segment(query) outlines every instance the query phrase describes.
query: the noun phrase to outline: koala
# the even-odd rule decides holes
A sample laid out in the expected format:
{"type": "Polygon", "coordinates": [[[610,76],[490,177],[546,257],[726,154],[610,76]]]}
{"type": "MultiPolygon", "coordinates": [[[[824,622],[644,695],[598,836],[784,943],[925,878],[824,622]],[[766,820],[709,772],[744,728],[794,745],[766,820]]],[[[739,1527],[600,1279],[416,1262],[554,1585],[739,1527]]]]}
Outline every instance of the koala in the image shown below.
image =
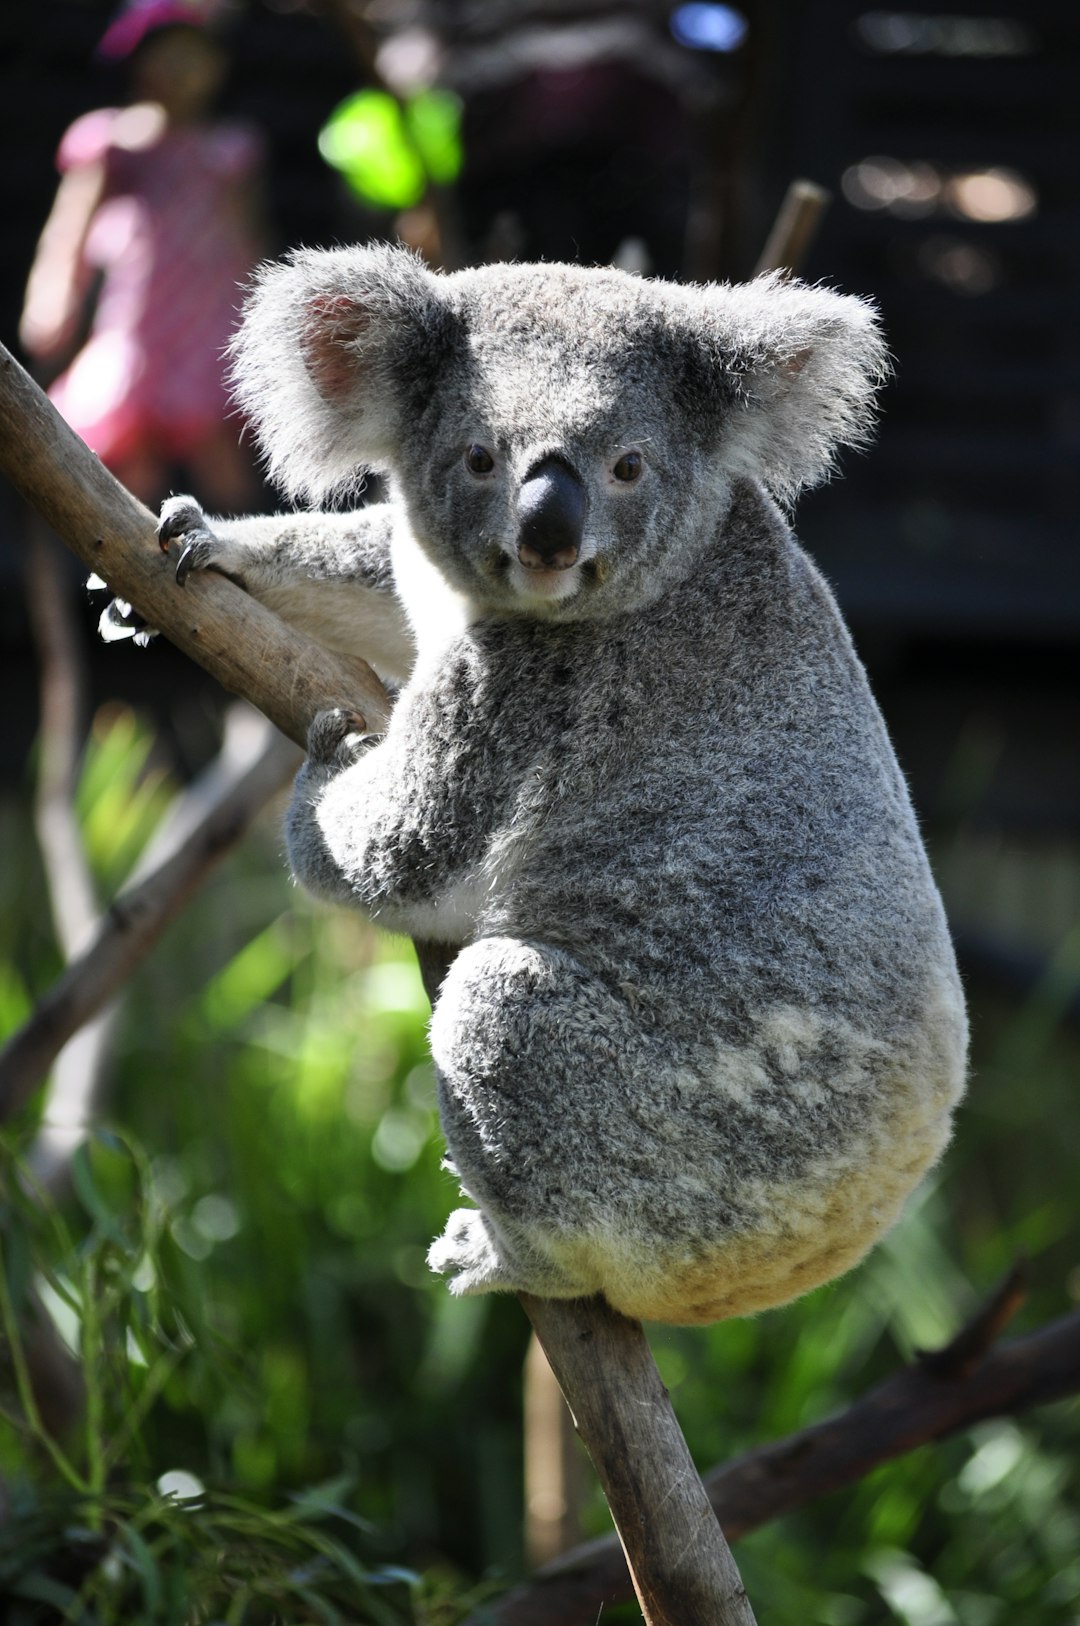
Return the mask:
{"type": "Polygon", "coordinates": [[[178,574],[217,568],[333,648],[364,655],[396,689],[383,737],[363,736],[348,713],[318,715],[287,818],[288,857],[302,885],[393,930],[457,950],[433,1009],[430,1034],[449,1163],[466,1197],[428,1257],[459,1295],[509,1289],[553,1298],[599,1294],[628,1317],[700,1324],[782,1303],[853,1266],[886,1230],[945,1145],[965,1077],[966,1021],[953,949],[902,775],[831,590],[793,537],[782,506],[829,473],[837,449],[864,441],[887,358],[873,310],[861,299],[769,276],[744,286],[681,286],[570,265],[501,264],[438,275],[400,248],[301,251],[260,272],[233,349],[237,393],[277,482],[309,505],[350,489],[367,469],[386,475],[390,500],[353,513],[304,512],[232,522],[208,520],[189,498],[166,505],[162,536],[179,550],[178,574]]]}

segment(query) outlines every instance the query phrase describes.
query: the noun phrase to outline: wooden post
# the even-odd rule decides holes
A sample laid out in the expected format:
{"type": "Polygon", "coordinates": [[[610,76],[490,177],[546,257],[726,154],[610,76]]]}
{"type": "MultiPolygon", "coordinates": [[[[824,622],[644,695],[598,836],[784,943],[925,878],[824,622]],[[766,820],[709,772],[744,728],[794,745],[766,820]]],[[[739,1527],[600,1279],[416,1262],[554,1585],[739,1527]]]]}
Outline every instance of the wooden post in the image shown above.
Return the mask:
{"type": "MultiPolygon", "coordinates": [[[[385,692],[369,666],[332,655],[295,631],[224,578],[210,571],[178,588],[171,564],[157,546],[154,519],[108,472],[66,424],[10,353],[0,344],[0,468],[75,553],[143,616],[228,688],[248,699],[300,744],[316,711],[337,704],[361,711],[376,728],[390,712],[385,692]]],[[[639,1324],[617,1315],[600,1300],[545,1300],[521,1297],[574,1416],[575,1423],[602,1480],[648,1626],[755,1626],[731,1555],[688,1452],[639,1324]]],[[[429,994],[434,997],[454,949],[422,944],[417,949],[429,994]]]]}
{"type": "Polygon", "coordinates": [[[525,1532],[525,1551],[529,1569],[539,1569],[582,1541],[581,1510],[584,1465],[570,1413],[539,1339],[534,1334],[529,1343],[523,1373],[525,1532]]]}
{"type": "Polygon", "coordinates": [[[777,269],[792,274],[799,269],[831,198],[828,190],[807,179],[796,179],[790,183],[754,271],[755,276],[777,269]]]}

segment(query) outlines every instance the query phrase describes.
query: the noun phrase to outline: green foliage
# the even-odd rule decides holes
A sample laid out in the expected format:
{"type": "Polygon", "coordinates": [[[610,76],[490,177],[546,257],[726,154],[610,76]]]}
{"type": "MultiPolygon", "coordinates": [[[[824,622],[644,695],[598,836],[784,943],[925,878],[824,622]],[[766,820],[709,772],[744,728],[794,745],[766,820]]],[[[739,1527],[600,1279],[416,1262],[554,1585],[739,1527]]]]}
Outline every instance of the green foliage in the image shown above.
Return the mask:
{"type": "Polygon", "coordinates": [[[75,800],[86,856],[106,898],[112,895],[132,867],[161,818],[173,794],[167,774],[154,760],[155,737],[128,708],[107,706],[96,717],[75,800]]]}
{"type": "Polygon", "coordinates": [[[371,1562],[372,1529],[347,1505],[357,1486],[350,1473],[270,1501],[207,1486],[190,1470],[155,1471],[145,1425],[153,1410],[187,1381],[210,1385],[220,1370],[213,1341],[200,1345],[178,1309],[182,1294],[172,1280],[166,1239],[172,1219],[140,1151],[106,1132],[79,1149],[73,1167],[77,1234],[6,1143],[0,1147],[0,1316],[5,1352],[5,1404],[0,1414],[0,1470],[8,1487],[0,1538],[0,1594],[9,1626],[61,1621],[77,1626],[177,1626],[218,1619],[232,1626],[258,1626],[264,1622],[360,1622],[372,1626],[452,1626],[465,1605],[461,1590],[393,1564],[371,1562]],[[48,1422],[35,1387],[43,1324],[58,1333],[76,1361],[82,1392],[75,1427],[62,1442],[48,1422]]]}
{"type": "MultiPolygon", "coordinates": [[[[444,1171],[425,1037],[426,1005],[409,946],[380,937],[346,913],[316,910],[287,881],[273,818],[215,876],[141,970],[124,1008],[109,1121],[75,1161],[71,1193],[54,1205],[7,1158],[0,1183],[6,1359],[0,1361],[0,1479],[11,1504],[0,1532],[0,1619],[22,1622],[186,1626],[188,1622],[453,1622],[468,1606],[460,1575],[510,1581],[521,1571],[520,1371],[527,1333],[517,1303],[501,1297],[454,1301],[424,1267],[425,1248],[455,1202],[455,1181],[444,1171]],[[30,1392],[35,1303],[78,1360],[87,1401],[73,1430],[45,1423],[30,1392]]],[[[856,1273],[785,1310],[709,1329],[652,1329],[654,1349],[697,1461],[704,1467],[840,1409],[920,1347],[945,1341],[1022,1248],[1031,1255],[1032,1292],[1020,1328],[1060,1314],[1080,1291],[1075,1262],[1077,1146],[1068,1139],[1079,1047],[1062,1022],[1067,992],[1077,989],[1076,954],[1066,944],[1044,986],[1025,1002],[973,990],[978,1041],[972,1094],[946,1164],[895,1232],[856,1273]]],[[[740,1543],[737,1556],[761,1619],[783,1626],[1075,1626],[1080,1616],[1079,1407],[1070,1402],[1018,1419],[1001,1419],[907,1458],[740,1543]]],[[[117,884],[169,799],[168,781],[152,776],[146,731],[120,712],[98,726],[79,800],[99,873],[117,884]]],[[[13,1027],[58,965],[40,914],[40,874],[23,816],[0,808],[10,867],[0,875],[0,1017],[13,1027]]],[[[590,1530],[609,1528],[599,1492],[592,1493],[590,1530]]],[[[638,1618],[628,1607],[602,1619],[638,1618]]]]}
{"type": "Polygon", "coordinates": [[[133,1621],[168,1626],[220,1621],[225,1626],[258,1626],[286,1620],[292,1626],[408,1626],[453,1626],[470,1601],[460,1590],[393,1565],[370,1566],[357,1555],[351,1531],[364,1528],[333,1500],[337,1484],[311,1490],[276,1513],[244,1498],[218,1493],[161,1489],[87,1499],[70,1496],[43,1500],[13,1497],[0,1558],[0,1590],[7,1626],[36,1626],[47,1620],[79,1626],[129,1626],[133,1621]]]}
{"type": "Polygon", "coordinates": [[[352,94],[334,110],[319,136],[319,150],[325,161],[343,173],[347,182],[365,203],[378,209],[408,209],[420,203],[430,183],[447,186],[457,177],[463,162],[461,135],[462,103],[454,93],[440,88],[423,89],[401,100],[385,91],[369,88],[352,94]]]}

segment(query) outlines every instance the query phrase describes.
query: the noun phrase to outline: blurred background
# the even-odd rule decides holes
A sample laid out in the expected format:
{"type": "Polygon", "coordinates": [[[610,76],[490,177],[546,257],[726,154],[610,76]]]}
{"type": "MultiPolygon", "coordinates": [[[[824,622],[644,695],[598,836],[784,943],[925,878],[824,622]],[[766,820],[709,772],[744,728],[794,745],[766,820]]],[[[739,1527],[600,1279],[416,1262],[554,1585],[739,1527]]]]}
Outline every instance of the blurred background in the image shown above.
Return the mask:
{"type": "MultiPolygon", "coordinates": [[[[653,1348],[701,1466],[826,1415],[922,1347],[943,1342],[1020,1252],[1030,1261],[1021,1327],[1038,1325],[1079,1301],[1077,1067],[1080,1056],[1080,554],[1075,533],[1080,405],[1078,118],[1080,15],[1070,0],[1000,0],[872,11],[850,0],[675,5],[657,0],[240,0],[209,19],[217,60],[196,118],[214,131],[207,153],[144,181],[176,201],[198,163],[224,178],[220,214],[178,226],[180,248],[229,223],[237,254],[398,235],[447,266],[503,257],[569,259],[692,280],[751,276],[790,180],[806,176],[832,196],[800,271],[879,302],[895,361],[876,445],[799,506],[797,530],[836,587],[909,777],[956,936],[974,1017],[974,1075],[953,1148],[898,1230],[855,1274],[788,1309],[708,1331],[655,1330],[653,1348]]],[[[50,1194],[31,1203],[8,1168],[2,1195],[13,1313],[33,1293],[61,1368],[65,1340],[95,1372],[94,1428],[71,1434],[69,1468],[107,1436],[108,1484],[154,1486],[175,1472],[271,1506],[327,1481],[374,1590],[338,1618],[288,1592],[229,1619],[451,1619],[474,1582],[516,1579],[524,1564],[521,1376],[527,1328],[513,1300],[451,1301],[422,1259],[454,1196],[441,1157],[424,1036],[426,1004],[407,948],[308,904],[287,881],[274,809],[213,876],[140,970],[97,1055],[92,1138],[76,1132],[50,1165],[37,1164],[46,1091],[9,1127],[8,1152],[38,1168],[50,1194]],[[93,1324],[93,1289],[111,1283],[103,1325],[93,1324]]],[[[779,1623],[1074,1626],[1080,1619],[1079,1413],[1071,1402],[927,1449],[742,1542],[736,1555],[761,1618],[779,1623]]],[[[132,289],[140,219],[99,208],[121,189],[92,113],[178,93],[179,67],[147,80],[151,31],[100,48],[117,10],[94,0],[33,0],[0,15],[4,227],[0,235],[0,336],[67,402],[74,361],[134,319],[140,297],[170,311],[199,272],[132,289]],[[57,153],[65,176],[108,173],[88,202],[70,322],[50,336],[28,319],[27,279],[56,241],[57,153]]],[[[54,546],[47,570],[68,629],[75,815],[98,901],[112,897],[154,832],[218,753],[225,699],[168,646],[101,645],[77,565],[54,546]]],[[[14,1031],[64,961],[31,812],[42,753],[42,635],[27,617],[31,518],[0,485],[0,834],[0,1032],[14,1031]]],[[[90,1518],[79,1563],[44,1509],[65,1480],[15,1400],[1,1429],[0,1591],[34,1623],[92,1583],[100,1620],[188,1620],[162,1580],[184,1534],[169,1525],[146,1570],[127,1553],[112,1582],[94,1578],[105,1540],[90,1518]]],[[[272,504],[251,462],[225,463],[142,396],[135,417],[160,429],[116,444],[115,467],[149,498],[186,488],[225,512],[272,504]]],[[[157,139],[127,122],[108,150],[145,156],[157,139]]],[[[603,1504],[586,1482],[580,1528],[605,1529],[603,1504]]],[[[85,1412],[85,1396],[57,1410],[59,1434],[85,1412]]],[[[172,131],[191,129],[191,110],[166,105],[172,131]]],[[[156,321],[149,356],[166,354],[168,322],[156,321]]]]}

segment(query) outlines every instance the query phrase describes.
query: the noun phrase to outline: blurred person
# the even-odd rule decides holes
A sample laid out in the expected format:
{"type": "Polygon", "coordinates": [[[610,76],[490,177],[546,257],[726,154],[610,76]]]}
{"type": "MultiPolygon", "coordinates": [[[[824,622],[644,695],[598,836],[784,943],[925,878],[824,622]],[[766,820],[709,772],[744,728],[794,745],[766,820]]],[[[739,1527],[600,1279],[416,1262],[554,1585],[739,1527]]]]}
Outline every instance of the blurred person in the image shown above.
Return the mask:
{"type": "Polygon", "coordinates": [[[29,278],[19,337],[27,353],[44,368],[60,369],[48,392],[63,416],[132,492],[154,506],[166,492],[174,471],[181,467],[208,505],[230,512],[249,505],[258,491],[251,461],[241,447],[223,379],[223,351],[233,327],[242,285],[264,250],[258,195],[263,140],[251,125],[212,116],[211,109],[227,69],[227,55],[195,0],[130,0],[110,24],[97,51],[101,59],[127,63],[132,96],[129,106],[94,109],[76,120],[62,137],[56,161],[62,177],[29,278]]]}

